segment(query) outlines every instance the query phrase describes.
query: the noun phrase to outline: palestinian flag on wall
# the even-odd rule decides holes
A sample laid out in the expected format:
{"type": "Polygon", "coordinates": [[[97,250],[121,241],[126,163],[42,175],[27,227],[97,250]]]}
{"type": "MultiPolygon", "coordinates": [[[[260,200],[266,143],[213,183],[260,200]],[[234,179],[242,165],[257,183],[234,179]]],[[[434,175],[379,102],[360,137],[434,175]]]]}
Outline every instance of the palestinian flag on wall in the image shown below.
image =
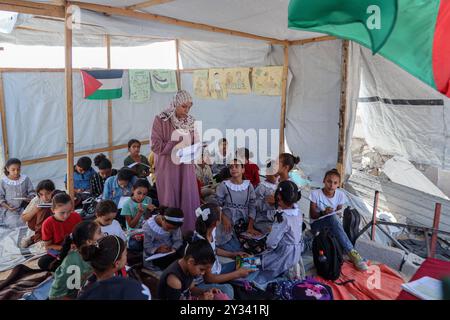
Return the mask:
{"type": "Polygon", "coordinates": [[[87,99],[94,100],[108,100],[117,99],[122,97],[122,82],[123,70],[81,70],[81,73],[83,85],[83,97],[87,99]]]}
{"type": "Polygon", "coordinates": [[[392,61],[411,74],[447,96],[450,97],[450,0],[291,0],[289,7],[288,20],[289,28],[323,33],[354,41],[366,47],[392,61]]]}

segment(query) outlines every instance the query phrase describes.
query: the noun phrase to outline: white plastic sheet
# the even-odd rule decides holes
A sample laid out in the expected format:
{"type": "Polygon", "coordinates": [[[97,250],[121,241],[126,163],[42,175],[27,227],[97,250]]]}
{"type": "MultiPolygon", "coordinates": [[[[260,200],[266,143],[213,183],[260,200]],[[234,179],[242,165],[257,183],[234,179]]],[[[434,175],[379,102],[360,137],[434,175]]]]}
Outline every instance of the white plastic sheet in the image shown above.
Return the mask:
{"type": "Polygon", "coordinates": [[[370,146],[385,154],[404,156],[411,161],[443,168],[450,169],[450,144],[449,135],[450,115],[448,111],[450,100],[407,73],[392,63],[381,57],[372,55],[369,50],[362,48],[362,82],[360,98],[368,98],[416,100],[423,100],[417,105],[399,102],[391,103],[386,103],[382,101],[360,102],[358,106],[360,108],[364,137],[370,146]],[[444,105],[427,105],[429,100],[441,100],[444,105]]]}

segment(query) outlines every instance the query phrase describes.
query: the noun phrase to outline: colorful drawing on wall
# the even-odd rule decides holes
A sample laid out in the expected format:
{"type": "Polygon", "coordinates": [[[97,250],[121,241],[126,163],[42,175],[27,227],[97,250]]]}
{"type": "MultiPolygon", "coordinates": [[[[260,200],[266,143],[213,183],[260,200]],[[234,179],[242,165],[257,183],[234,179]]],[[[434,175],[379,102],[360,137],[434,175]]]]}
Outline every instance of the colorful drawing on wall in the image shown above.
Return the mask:
{"type": "Polygon", "coordinates": [[[283,67],[281,66],[276,66],[272,67],[262,67],[254,68],[252,73],[253,91],[255,94],[262,95],[270,95],[274,96],[281,95],[283,67]]]}
{"type": "Polygon", "coordinates": [[[227,92],[225,74],[225,70],[223,69],[209,69],[209,87],[210,93],[212,98],[215,99],[223,100],[227,98],[227,92]]]}
{"type": "Polygon", "coordinates": [[[151,87],[150,70],[129,70],[130,97],[130,101],[137,103],[141,103],[149,101],[151,96],[151,87]]]}
{"type": "Polygon", "coordinates": [[[225,77],[227,92],[230,94],[250,94],[251,90],[249,78],[250,68],[230,68],[225,70],[225,77]]]}
{"type": "Polygon", "coordinates": [[[211,98],[208,82],[209,82],[209,75],[208,70],[195,70],[193,73],[193,77],[194,95],[199,98],[211,98]]]}
{"type": "Polygon", "coordinates": [[[176,92],[178,90],[177,86],[176,73],[174,70],[151,70],[151,78],[152,86],[155,92],[164,93],[176,92]]]}

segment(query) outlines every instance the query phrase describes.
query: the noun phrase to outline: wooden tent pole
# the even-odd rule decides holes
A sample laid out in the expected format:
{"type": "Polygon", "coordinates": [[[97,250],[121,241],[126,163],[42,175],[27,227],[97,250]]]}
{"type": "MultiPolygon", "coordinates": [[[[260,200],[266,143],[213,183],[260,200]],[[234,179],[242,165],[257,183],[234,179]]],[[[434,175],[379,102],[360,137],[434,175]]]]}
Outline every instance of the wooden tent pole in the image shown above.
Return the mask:
{"type": "Polygon", "coordinates": [[[348,70],[349,50],[349,40],[344,40],[342,44],[342,53],[341,76],[341,88],[340,103],[339,126],[338,156],[337,164],[337,168],[340,173],[341,177],[341,185],[345,178],[345,147],[346,125],[347,103],[348,70]]]}
{"type": "Polygon", "coordinates": [[[176,70],[177,84],[178,90],[181,90],[181,76],[179,62],[179,40],[177,39],[175,40],[176,50],[176,70]]]}
{"type": "Polygon", "coordinates": [[[73,182],[74,166],[74,141],[73,118],[73,86],[72,63],[72,16],[69,12],[69,6],[66,5],[65,9],[65,71],[66,105],[67,136],[66,150],[67,156],[67,189],[70,196],[74,199],[74,186],[73,182]]]}
{"type": "MultiPolygon", "coordinates": [[[[112,104],[112,100],[108,100],[107,104],[108,120],[108,147],[112,148],[113,144],[113,119],[112,104]]],[[[111,69],[111,36],[106,34],[105,38],[105,42],[107,51],[107,69],[111,69]]],[[[109,151],[108,156],[111,161],[112,164],[113,160],[113,150],[109,151]]]]}
{"type": "Polygon", "coordinates": [[[289,59],[289,46],[285,44],[284,49],[284,60],[283,64],[282,85],[282,98],[281,105],[280,128],[280,133],[279,152],[281,153],[285,152],[285,140],[286,112],[287,90],[288,71],[289,59]]]}
{"type": "MultiPolygon", "coordinates": [[[[123,149],[127,149],[129,145],[125,144],[121,144],[123,145],[118,145],[116,146],[99,148],[80,151],[75,152],[74,155],[75,157],[83,156],[100,153],[123,149]]],[[[25,160],[21,161],[23,166],[27,165],[31,165],[39,163],[43,163],[53,161],[62,160],[66,158],[68,154],[58,154],[60,155],[56,155],[40,158],[25,160]]],[[[140,145],[145,145],[149,144],[149,140],[142,140],[140,145]]]]}
{"type": "Polygon", "coordinates": [[[2,137],[4,158],[5,163],[9,158],[9,154],[8,137],[7,130],[6,113],[6,109],[4,97],[3,79],[2,72],[0,72],[0,111],[1,115],[2,137]]]}

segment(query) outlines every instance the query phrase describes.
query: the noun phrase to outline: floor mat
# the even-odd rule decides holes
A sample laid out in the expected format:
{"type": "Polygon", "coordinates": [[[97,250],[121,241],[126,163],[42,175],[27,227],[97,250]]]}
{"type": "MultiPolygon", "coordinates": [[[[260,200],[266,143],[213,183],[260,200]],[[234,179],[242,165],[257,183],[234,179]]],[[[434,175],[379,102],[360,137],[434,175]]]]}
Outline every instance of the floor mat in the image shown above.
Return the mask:
{"type": "Polygon", "coordinates": [[[335,281],[329,281],[317,276],[317,280],[326,284],[332,288],[335,300],[395,300],[401,291],[401,285],[405,282],[400,274],[383,264],[369,264],[369,270],[365,272],[358,271],[351,262],[345,261],[341,270],[341,277],[335,281]]]}

